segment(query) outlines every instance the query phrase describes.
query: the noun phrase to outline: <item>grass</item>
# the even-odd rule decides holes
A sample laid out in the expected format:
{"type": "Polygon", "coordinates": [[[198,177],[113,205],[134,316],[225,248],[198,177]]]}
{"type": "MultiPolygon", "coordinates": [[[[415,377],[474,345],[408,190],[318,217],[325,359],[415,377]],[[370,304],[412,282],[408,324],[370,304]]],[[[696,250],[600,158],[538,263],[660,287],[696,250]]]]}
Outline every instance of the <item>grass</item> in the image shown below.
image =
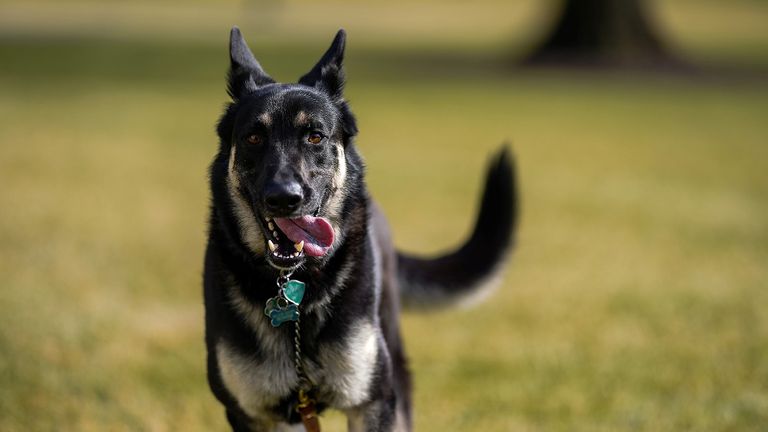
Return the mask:
{"type": "MultiPolygon", "coordinates": [[[[381,52],[380,36],[368,36],[370,45],[350,45],[348,94],[361,123],[359,145],[369,165],[369,186],[390,217],[398,245],[410,251],[431,253],[456,245],[469,230],[486,157],[508,138],[517,154],[524,201],[519,247],[503,285],[489,301],[472,309],[403,317],[416,383],[417,429],[464,431],[760,430],[768,420],[768,297],[768,251],[767,96],[765,80],[688,80],[682,77],[601,75],[518,71],[507,77],[483,74],[475,80],[404,65],[371,63],[381,52]]],[[[127,34],[112,40],[88,35],[31,37],[20,31],[0,40],[0,431],[85,430],[226,430],[223,414],[205,385],[200,276],[207,207],[206,168],[216,146],[213,125],[223,103],[224,44],[127,34]]],[[[764,14],[763,3],[742,1],[738,10],[708,2],[701,10],[682,0],[666,17],[691,41],[691,52],[764,65],[763,40],[746,24],[729,40],[737,50],[711,43],[698,30],[704,22],[725,33],[727,17],[764,14]]],[[[257,45],[265,66],[279,78],[297,77],[320,53],[320,46],[285,47],[265,42],[257,45]]],[[[324,420],[326,430],[341,430],[342,418],[335,414],[324,420]]]]}

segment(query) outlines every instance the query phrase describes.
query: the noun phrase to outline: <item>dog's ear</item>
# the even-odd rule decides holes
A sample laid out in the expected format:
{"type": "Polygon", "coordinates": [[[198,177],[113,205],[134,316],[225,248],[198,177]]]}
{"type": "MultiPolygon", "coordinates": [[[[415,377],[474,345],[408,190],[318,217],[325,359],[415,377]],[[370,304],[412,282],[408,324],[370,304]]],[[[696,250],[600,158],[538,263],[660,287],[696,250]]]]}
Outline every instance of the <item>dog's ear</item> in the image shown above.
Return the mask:
{"type": "Polygon", "coordinates": [[[316,65],[306,74],[299,79],[299,84],[317,88],[327,93],[339,108],[341,112],[343,128],[346,138],[354,137],[358,132],[355,119],[347,103],[343,97],[343,89],[345,76],[343,66],[343,60],[346,37],[345,31],[341,28],[337,33],[331,45],[316,65]]]}
{"type": "Polygon", "coordinates": [[[233,27],[230,34],[230,68],[228,76],[228,93],[236,102],[240,97],[249,92],[255,91],[258,87],[275,82],[269,75],[265,73],[261,66],[252,53],[244,39],[238,27],[233,27]]]}
{"type": "Polygon", "coordinates": [[[315,87],[326,92],[334,100],[339,102],[342,98],[342,93],[344,82],[343,60],[346,36],[345,30],[341,29],[337,33],[330,47],[315,66],[306,74],[299,79],[299,84],[315,87]]]}

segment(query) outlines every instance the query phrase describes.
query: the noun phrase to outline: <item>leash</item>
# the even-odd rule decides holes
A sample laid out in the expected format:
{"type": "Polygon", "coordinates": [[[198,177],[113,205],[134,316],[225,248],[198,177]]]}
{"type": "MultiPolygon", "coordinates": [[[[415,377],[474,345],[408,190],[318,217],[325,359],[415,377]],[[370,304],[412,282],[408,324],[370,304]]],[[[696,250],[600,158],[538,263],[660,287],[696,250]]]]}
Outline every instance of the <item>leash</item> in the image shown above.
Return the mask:
{"type": "Polygon", "coordinates": [[[304,295],[305,289],[305,283],[297,280],[290,279],[292,272],[281,271],[277,279],[278,295],[268,299],[264,312],[271,320],[271,325],[275,328],[288,321],[294,321],[294,368],[299,379],[298,400],[296,409],[307,432],[320,432],[320,426],[315,401],[311,396],[313,385],[303,366],[301,347],[301,331],[299,306],[304,295]]]}
{"type": "Polygon", "coordinates": [[[300,381],[298,396],[297,410],[301,418],[307,432],[320,432],[320,426],[314,399],[312,399],[309,395],[313,386],[303,367],[301,348],[300,315],[294,324],[294,366],[300,381]]]}
{"type": "MultiPolygon", "coordinates": [[[[264,312],[271,320],[271,325],[275,328],[288,321],[294,321],[294,367],[299,380],[298,399],[296,409],[307,432],[321,432],[315,401],[311,396],[314,385],[306,373],[302,363],[300,312],[299,307],[305,291],[305,283],[291,278],[293,271],[281,270],[276,282],[278,287],[278,295],[268,299],[264,312]]],[[[318,207],[313,216],[317,217],[320,211],[336,188],[328,186],[324,192],[318,207]]]]}

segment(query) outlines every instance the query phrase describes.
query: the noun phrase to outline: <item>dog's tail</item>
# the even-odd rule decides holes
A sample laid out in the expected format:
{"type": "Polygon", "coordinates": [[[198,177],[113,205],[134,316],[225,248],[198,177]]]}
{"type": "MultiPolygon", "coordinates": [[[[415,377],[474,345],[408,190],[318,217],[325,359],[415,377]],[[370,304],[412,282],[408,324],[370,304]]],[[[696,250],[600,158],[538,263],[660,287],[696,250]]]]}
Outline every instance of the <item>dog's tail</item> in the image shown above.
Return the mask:
{"type": "Polygon", "coordinates": [[[402,301],[405,306],[424,309],[445,306],[480,298],[500,281],[500,271],[515,241],[515,229],[517,224],[518,204],[517,187],[515,181],[514,161],[506,145],[491,159],[486,179],[485,186],[479,211],[472,234],[466,242],[456,250],[445,255],[432,258],[420,258],[398,252],[398,276],[400,284],[402,301]]]}

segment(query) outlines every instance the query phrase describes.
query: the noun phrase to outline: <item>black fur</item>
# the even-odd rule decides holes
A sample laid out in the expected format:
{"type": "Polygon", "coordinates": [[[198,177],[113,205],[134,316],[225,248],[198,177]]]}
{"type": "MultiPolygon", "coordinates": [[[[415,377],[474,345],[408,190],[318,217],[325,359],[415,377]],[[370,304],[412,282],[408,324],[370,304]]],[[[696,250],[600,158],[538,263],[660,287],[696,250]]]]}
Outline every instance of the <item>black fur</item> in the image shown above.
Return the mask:
{"type": "Polygon", "coordinates": [[[209,170],[212,199],[204,275],[209,384],[214,394],[224,406],[233,430],[272,430],[279,425],[299,422],[296,412],[298,381],[292,368],[294,325],[271,328],[262,312],[267,299],[276,295],[277,266],[294,269],[293,278],[308,283],[301,315],[302,352],[306,370],[316,385],[314,392],[320,411],[327,407],[341,409],[350,417],[350,426],[368,431],[411,430],[411,385],[401,338],[398,318],[402,296],[413,303],[423,302],[425,294],[453,299],[469,293],[499,266],[512,240],[516,210],[512,168],[507,150],[502,150],[491,166],[476,228],[467,244],[447,256],[431,260],[411,258],[396,252],[383,216],[371,200],[364,183],[364,165],[352,141],[357,132],[356,120],[343,97],[345,32],[340,31],[323,57],[297,84],[279,84],[267,75],[253,56],[236,27],[231,33],[228,90],[232,98],[217,126],[221,146],[209,170]],[[267,218],[294,217],[314,214],[333,222],[336,240],[325,256],[275,259],[266,247],[267,218]]]}

